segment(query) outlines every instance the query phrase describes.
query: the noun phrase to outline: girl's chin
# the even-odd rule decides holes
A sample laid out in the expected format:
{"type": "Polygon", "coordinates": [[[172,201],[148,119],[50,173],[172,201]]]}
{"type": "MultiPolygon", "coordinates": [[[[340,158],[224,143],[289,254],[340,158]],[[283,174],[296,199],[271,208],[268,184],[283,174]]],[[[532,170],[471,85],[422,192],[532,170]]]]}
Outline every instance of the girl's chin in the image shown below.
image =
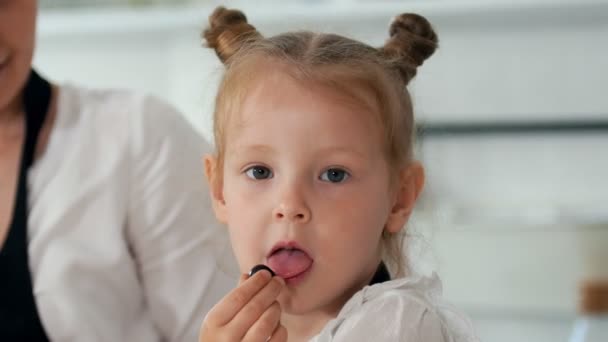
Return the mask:
{"type": "MultiPolygon", "coordinates": [[[[309,294],[292,294],[282,293],[277,300],[279,302],[283,314],[298,316],[306,315],[317,312],[318,313],[330,314],[333,312],[336,316],[341,308],[336,309],[335,312],[324,305],[323,298],[313,297],[309,294]]],[[[318,295],[319,293],[315,291],[312,291],[312,296],[318,295]]]]}
{"type": "Polygon", "coordinates": [[[281,307],[282,312],[289,315],[303,315],[311,312],[315,308],[314,304],[311,300],[311,298],[307,298],[301,297],[295,294],[289,293],[283,293],[279,296],[278,301],[281,307]]]}

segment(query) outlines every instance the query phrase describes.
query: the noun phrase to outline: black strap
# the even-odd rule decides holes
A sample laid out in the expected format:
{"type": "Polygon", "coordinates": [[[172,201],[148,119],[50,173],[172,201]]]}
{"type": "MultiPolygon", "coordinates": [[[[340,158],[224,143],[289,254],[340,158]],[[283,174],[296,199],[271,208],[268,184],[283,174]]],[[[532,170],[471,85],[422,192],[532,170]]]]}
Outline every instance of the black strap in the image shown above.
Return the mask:
{"type": "Polygon", "coordinates": [[[34,161],[37,143],[40,133],[48,112],[51,96],[51,85],[32,70],[24,91],[24,105],[26,116],[26,129],[25,140],[22,151],[16,198],[12,219],[6,240],[0,252],[0,341],[48,341],[38,315],[29,267],[27,229],[28,225],[27,173],[34,161]]]}
{"type": "Polygon", "coordinates": [[[381,262],[376,271],[371,281],[370,281],[369,285],[372,285],[384,282],[391,280],[391,277],[389,272],[384,262],[381,262]]]}

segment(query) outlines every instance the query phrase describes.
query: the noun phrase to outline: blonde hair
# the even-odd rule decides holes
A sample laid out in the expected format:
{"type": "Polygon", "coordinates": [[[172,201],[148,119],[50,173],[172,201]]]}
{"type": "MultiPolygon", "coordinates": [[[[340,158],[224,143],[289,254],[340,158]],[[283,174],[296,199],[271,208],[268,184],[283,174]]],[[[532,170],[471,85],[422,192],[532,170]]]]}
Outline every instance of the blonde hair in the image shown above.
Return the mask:
{"type": "MultiPolygon", "coordinates": [[[[307,31],[291,32],[265,38],[247,20],[246,16],[240,11],[218,7],[209,18],[209,27],[202,33],[208,47],[213,48],[226,68],[217,96],[213,120],[218,169],[214,173],[221,177],[224,156],[227,121],[238,109],[253,81],[262,75],[260,64],[272,62],[273,67],[286,66],[285,71],[298,80],[331,86],[356,100],[361,100],[354,87],[372,95],[379,109],[380,121],[385,133],[385,154],[391,169],[391,180],[401,167],[411,161],[414,130],[413,110],[409,93],[406,88],[411,79],[415,77],[417,69],[436,50],[438,41],[437,36],[430,23],[421,15],[405,13],[395,17],[389,28],[389,38],[381,48],[375,48],[361,42],[333,34],[315,33],[307,31]]],[[[406,264],[403,252],[404,233],[387,236],[383,234],[382,258],[393,274],[399,276],[406,272],[406,264]]]]}

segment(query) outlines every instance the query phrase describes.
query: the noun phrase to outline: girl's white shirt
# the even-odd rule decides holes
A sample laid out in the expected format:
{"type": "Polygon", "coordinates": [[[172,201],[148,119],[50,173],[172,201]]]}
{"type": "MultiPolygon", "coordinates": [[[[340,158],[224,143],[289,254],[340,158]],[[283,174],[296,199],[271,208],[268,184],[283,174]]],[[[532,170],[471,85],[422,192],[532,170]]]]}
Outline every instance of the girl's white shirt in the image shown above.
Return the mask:
{"type": "Polygon", "coordinates": [[[344,306],[336,318],[330,321],[317,336],[313,337],[312,342],[371,342],[479,342],[469,318],[442,299],[442,285],[438,275],[434,273],[430,276],[413,276],[402,278],[367,286],[353,296],[344,306]]]}

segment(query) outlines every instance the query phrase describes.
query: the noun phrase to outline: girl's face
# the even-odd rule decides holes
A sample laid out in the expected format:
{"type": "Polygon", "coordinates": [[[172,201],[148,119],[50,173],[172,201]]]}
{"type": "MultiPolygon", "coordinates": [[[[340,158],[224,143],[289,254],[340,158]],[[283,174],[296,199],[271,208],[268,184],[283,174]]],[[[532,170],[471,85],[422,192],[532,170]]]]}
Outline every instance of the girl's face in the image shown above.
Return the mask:
{"type": "Polygon", "coordinates": [[[0,111],[4,110],[9,106],[13,104],[26,81],[30,71],[35,39],[35,34],[37,5],[37,1],[31,0],[0,0],[0,111]]]}
{"type": "MultiPolygon", "coordinates": [[[[283,311],[289,314],[302,314],[316,311],[335,315],[347,299],[370,281],[380,261],[380,242],[383,229],[390,221],[395,221],[395,196],[389,190],[389,167],[383,154],[382,131],[376,107],[361,101],[354,101],[329,88],[298,82],[279,71],[265,76],[247,96],[238,115],[228,120],[222,182],[212,189],[217,217],[228,226],[234,251],[242,272],[246,273],[253,265],[264,263],[286,280],[287,288],[278,298],[283,311]]],[[[208,177],[212,171],[215,159],[207,158],[208,177]]],[[[402,226],[405,221],[400,215],[391,226],[402,226]]]]}

